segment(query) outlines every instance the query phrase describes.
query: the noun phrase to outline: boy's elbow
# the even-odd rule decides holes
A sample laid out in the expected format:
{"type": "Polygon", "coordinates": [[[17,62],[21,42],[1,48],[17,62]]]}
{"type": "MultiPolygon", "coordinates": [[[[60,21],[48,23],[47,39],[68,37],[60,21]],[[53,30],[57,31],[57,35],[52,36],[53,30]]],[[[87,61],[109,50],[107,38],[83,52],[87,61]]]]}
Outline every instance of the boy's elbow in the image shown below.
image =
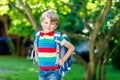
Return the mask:
{"type": "Polygon", "coordinates": [[[71,50],[72,52],[76,49],[75,48],[71,43],[71,50]]]}
{"type": "Polygon", "coordinates": [[[75,48],[71,43],[69,43],[65,45],[72,53],[75,49],[75,48]]]}
{"type": "Polygon", "coordinates": [[[76,50],[75,49],[75,48],[72,44],[72,51],[76,50]]]}

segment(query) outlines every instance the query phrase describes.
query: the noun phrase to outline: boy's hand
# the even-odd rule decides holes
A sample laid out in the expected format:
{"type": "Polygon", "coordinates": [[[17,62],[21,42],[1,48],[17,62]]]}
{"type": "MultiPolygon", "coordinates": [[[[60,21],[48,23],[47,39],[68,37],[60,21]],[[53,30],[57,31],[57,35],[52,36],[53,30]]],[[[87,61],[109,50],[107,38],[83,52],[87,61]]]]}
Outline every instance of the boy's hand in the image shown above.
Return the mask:
{"type": "Polygon", "coordinates": [[[62,66],[64,65],[64,61],[61,59],[59,59],[58,62],[59,65],[62,66]]]}
{"type": "Polygon", "coordinates": [[[38,64],[38,60],[35,60],[35,63],[38,64]]]}

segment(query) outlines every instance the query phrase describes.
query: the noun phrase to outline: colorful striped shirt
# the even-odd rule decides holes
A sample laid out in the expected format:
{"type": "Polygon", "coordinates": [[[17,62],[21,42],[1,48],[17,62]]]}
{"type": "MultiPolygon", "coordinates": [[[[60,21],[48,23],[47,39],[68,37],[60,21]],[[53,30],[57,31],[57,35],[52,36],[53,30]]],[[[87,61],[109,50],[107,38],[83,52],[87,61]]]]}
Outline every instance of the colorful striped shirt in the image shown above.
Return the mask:
{"type": "MultiPolygon", "coordinates": [[[[58,63],[57,61],[56,63],[58,54],[56,48],[56,43],[54,39],[54,33],[56,32],[51,32],[46,34],[42,32],[40,32],[40,35],[38,36],[40,36],[37,43],[38,43],[38,65],[40,69],[45,70],[51,70],[60,68],[60,65],[59,67],[58,63]]],[[[60,37],[60,45],[63,46],[66,42],[66,41],[61,35],[60,37]]]]}

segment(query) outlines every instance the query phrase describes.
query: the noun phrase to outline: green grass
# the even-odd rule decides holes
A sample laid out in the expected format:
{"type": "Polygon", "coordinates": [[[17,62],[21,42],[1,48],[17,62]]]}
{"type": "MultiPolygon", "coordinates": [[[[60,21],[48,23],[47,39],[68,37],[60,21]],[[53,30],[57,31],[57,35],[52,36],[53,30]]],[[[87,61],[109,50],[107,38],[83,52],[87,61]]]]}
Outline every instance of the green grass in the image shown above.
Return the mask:
{"type": "MultiPolygon", "coordinates": [[[[31,60],[28,60],[24,58],[15,57],[11,57],[5,56],[7,57],[0,57],[0,69],[10,70],[10,72],[0,72],[0,80],[4,79],[5,80],[38,80],[38,69],[36,64],[33,64],[31,60]]],[[[82,75],[83,77],[84,72],[83,68],[78,64],[77,63],[73,63],[72,67],[70,72],[69,72],[65,75],[64,80],[82,80],[82,75]]],[[[114,80],[112,79],[118,80],[120,79],[119,74],[120,76],[120,71],[118,71],[111,66],[109,66],[111,65],[107,66],[107,74],[106,78],[108,78],[105,80],[114,80]]]]}
{"type": "Polygon", "coordinates": [[[21,58],[15,57],[17,58],[9,57],[0,57],[0,65],[1,63],[0,68],[10,70],[13,72],[5,72],[1,73],[0,71],[0,79],[11,80],[37,80],[37,75],[38,77],[37,70],[37,66],[33,64],[32,65],[32,61],[24,59],[25,58],[21,58]]]}

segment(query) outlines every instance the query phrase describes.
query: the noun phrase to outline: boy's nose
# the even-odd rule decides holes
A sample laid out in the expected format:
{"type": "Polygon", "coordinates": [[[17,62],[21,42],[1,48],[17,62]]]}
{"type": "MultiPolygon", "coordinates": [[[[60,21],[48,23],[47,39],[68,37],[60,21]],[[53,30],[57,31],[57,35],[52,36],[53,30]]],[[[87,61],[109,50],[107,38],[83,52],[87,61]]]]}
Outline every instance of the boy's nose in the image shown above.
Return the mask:
{"type": "Polygon", "coordinates": [[[51,24],[48,24],[47,28],[49,29],[51,24]]]}
{"type": "Polygon", "coordinates": [[[51,24],[51,23],[48,24],[50,28],[51,24]]]}

